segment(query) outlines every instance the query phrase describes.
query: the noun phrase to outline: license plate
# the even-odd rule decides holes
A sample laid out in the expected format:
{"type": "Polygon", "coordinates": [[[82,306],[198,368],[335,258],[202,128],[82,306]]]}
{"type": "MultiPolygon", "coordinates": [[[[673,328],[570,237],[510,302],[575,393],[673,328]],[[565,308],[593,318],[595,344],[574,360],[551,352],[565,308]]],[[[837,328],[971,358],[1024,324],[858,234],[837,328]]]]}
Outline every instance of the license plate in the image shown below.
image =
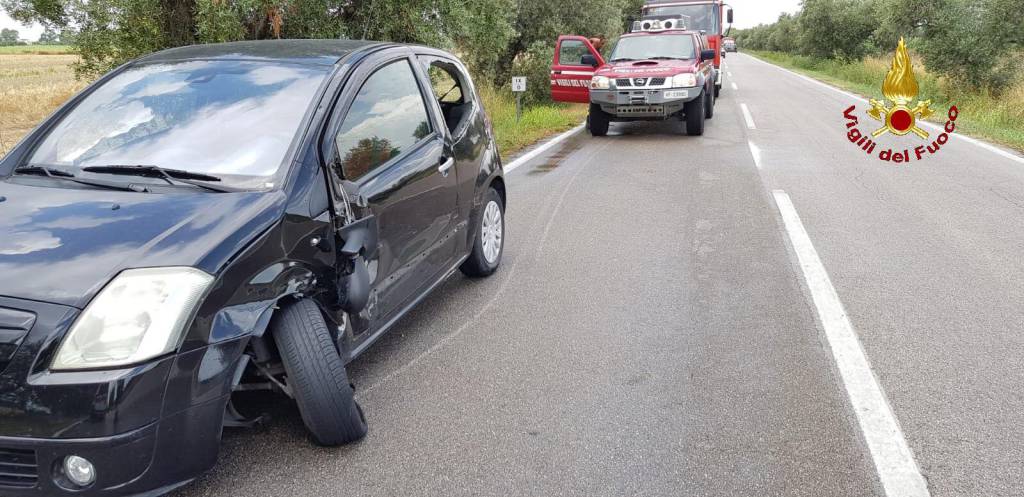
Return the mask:
{"type": "Polygon", "coordinates": [[[624,114],[659,114],[664,112],[663,106],[659,105],[627,105],[617,107],[617,113],[621,115],[624,114]]]}
{"type": "Polygon", "coordinates": [[[688,98],[688,90],[675,90],[673,91],[666,91],[664,94],[664,98],[669,99],[673,99],[688,98]]]}

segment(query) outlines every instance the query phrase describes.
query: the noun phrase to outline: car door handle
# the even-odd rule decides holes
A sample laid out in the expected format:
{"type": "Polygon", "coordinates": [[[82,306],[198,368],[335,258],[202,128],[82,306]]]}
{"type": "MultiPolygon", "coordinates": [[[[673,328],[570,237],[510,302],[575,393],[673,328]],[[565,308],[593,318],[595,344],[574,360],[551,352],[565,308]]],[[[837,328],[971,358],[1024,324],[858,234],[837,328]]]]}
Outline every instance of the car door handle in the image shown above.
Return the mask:
{"type": "Polygon", "coordinates": [[[442,158],[441,163],[438,168],[438,170],[442,175],[446,177],[451,169],[455,165],[455,160],[452,158],[442,158]]]}

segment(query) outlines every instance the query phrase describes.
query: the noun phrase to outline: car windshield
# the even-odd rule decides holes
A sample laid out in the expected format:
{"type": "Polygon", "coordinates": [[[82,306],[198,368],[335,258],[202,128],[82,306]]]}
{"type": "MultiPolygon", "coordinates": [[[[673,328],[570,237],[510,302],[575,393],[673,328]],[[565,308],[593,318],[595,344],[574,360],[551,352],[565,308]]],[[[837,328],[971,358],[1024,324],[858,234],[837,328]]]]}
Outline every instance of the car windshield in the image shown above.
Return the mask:
{"type": "Polygon", "coordinates": [[[613,51],[610,60],[640,60],[660,58],[689,59],[695,58],[693,37],[685,34],[667,34],[663,35],[651,35],[626,37],[620,38],[613,51]]]}
{"type": "Polygon", "coordinates": [[[272,183],[293,140],[305,112],[328,71],[326,67],[234,60],[194,60],[181,62],[144,64],[121,72],[90,93],[48,133],[29,159],[29,164],[73,168],[118,165],[148,165],[218,176],[226,183],[240,188],[265,188],[272,183]]]}
{"type": "Polygon", "coordinates": [[[655,16],[660,17],[684,15],[688,17],[686,28],[692,30],[698,31],[703,30],[709,35],[719,34],[719,25],[716,13],[716,7],[712,4],[696,4],[694,5],[656,6],[650,6],[644,9],[644,16],[655,16]]]}

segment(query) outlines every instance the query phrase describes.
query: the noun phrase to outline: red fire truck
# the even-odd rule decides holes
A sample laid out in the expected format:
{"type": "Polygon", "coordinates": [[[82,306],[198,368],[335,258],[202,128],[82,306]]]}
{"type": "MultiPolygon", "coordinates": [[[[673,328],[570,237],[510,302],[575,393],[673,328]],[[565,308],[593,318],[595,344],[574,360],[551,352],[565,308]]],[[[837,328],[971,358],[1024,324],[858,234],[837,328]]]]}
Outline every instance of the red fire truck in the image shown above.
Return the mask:
{"type": "Polygon", "coordinates": [[[714,63],[715,71],[715,97],[718,97],[722,87],[724,77],[721,68],[721,55],[723,38],[731,27],[733,20],[732,8],[721,0],[647,0],[642,10],[642,19],[661,19],[685,16],[690,20],[687,28],[692,30],[703,31],[716,55],[714,63]],[[725,23],[731,25],[726,28],[725,23]]]}

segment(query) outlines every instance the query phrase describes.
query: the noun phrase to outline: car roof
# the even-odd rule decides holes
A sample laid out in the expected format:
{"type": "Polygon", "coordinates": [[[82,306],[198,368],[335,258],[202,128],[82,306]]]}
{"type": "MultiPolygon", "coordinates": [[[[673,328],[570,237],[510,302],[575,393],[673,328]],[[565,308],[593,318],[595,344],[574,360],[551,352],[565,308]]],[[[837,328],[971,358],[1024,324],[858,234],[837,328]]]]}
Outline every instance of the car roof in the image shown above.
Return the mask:
{"type": "Polygon", "coordinates": [[[141,63],[175,61],[195,59],[246,59],[327,65],[333,65],[346,56],[355,52],[396,45],[391,43],[363,40],[309,39],[269,40],[219,43],[194,45],[174,48],[158,52],[139,59],[141,63]]]}
{"type": "Polygon", "coordinates": [[[697,31],[674,29],[669,29],[667,30],[643,31],[637,31],[623,34],[619,37],[630,37],[641,36],[660,35],[666,34],[683,35],[695,35],[699,36],[701,33],[697,31]]]}

